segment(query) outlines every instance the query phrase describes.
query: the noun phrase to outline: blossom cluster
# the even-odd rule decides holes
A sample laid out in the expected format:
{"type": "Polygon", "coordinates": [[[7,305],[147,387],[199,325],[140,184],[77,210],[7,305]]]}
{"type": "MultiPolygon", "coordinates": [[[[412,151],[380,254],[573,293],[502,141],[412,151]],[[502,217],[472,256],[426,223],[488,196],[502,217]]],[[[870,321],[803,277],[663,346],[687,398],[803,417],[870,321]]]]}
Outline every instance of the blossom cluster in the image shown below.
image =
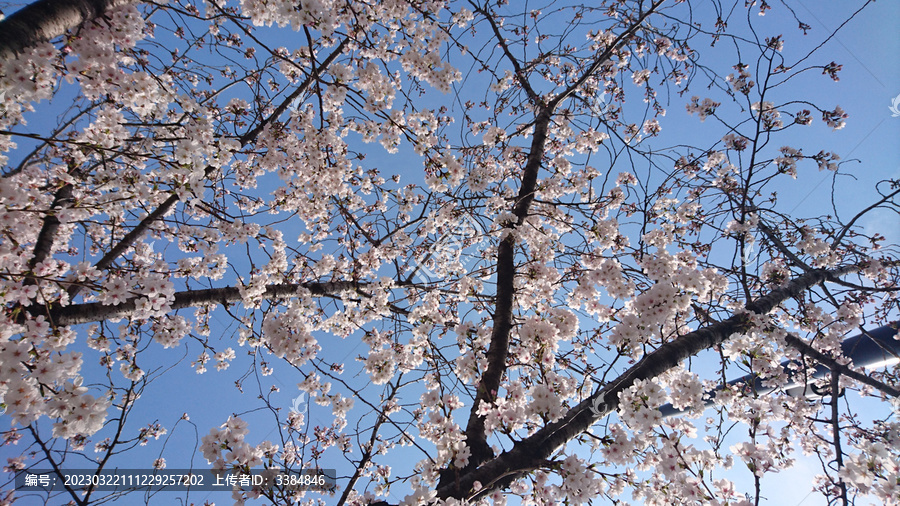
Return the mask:
{"type": "MultiPolygon", "coordinates": [[[[207,461],[211,464],[213,470],[233,471],[247,473],[252,468],[262,465],[264,458],[269,459],[279,452],[279,447],[269,441],[264,441],[255,447],[244,440],[249,431],[247,422],[236,416],[230,416],[227,421],[218,428],[211,428],[209,433],[201,438],[200,450],[207,461]]],[[[255,499],[260,497],[261,491],[255,487],[248,491],[242,490],[234,490],[232,496],[236,505],[243,505],[247,499],[255,499]]]]}
{"type": "Polygon", "coordinates": [[[79,373],[83,363],[82,354],[77,352],[62,352],[74,339],[74,332],[64,328],[55,330],[52,336],[48,336],[49,324],[43,316],[27,321],[24,328],[10,327],[3,331],[0,347],[0,397],[6,408],[6,414],[17,424],[28,425],[44,415],[57,420],[53,425],[53,437],[68,439],[89,436],[102,428],[112,402],[108,393],[96,398],[87,387],[82,386],[83,380],[79,373]],[[16,332],[22,332],[22,337],[14,340],[9,338],[16,332]]]}
{"type": "Polygon", "coordinates": [[[699,97],[692,97],[691,102],[686,107],[688,113],[691,114],[697,113],[701,121],[705,121],[708,116],[715,114],[716,110],[721,104],[708,98],[704,98],[701,103],[699,97]]]}

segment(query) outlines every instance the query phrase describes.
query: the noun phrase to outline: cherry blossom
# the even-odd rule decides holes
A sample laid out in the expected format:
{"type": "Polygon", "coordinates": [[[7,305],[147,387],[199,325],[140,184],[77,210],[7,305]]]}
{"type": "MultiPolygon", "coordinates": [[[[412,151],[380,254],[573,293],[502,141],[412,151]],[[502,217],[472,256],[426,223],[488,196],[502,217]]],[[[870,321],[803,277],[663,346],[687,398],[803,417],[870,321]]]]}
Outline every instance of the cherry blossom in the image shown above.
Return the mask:
{"type": "MultiPolygon", "coordinates": [[[[8,471],[83,465],[99,471],[138,461],[155,470],[185,469],[195,453],[212,469],[247,472],[337,469],[335,490],[240,488],[226,492],[237,505],[264,499],[275,504],[588,504],[629,501],[650,504],[750,504],[772,494],[770,484],[796,465],[822,465],[806,488],[839,505],[858,495],[890,505],[898,495],[897,367],[889,362],[861,367],[842,346],[849,335],[888,331],[897,319],[897,239],[870,224],[897,209],[897,178],[862,188],[873,168],[858,169],[844,159],[879,160],[842,142],[859,104],[837,81],[836,42],[858,19],[877,23],[878,5],[827,18],[839,32],[809,33],[801,9],[750,1],[728,16],[697,2],[604,2],[525,9],[515,2],[284,0],[126,4],[7,51],[0,67],[0,294],[5,310],[0,328],[0,395],[8,421],[2,439],[24,455],[8,459],[8,471]],[[216,387],[225,402],[169,409],[170,377],[189,386],[216,387]],[[822,79],[845,109],[810,93],[822,79]],[[184,430],[207,434],[182,449],[184,430]],[[814,186],[816,173],[842,184],[814,186]],[[800,25],[784,32],[783,19],[800,25]]],[[[114,496],[94,490],[79,496],[106,503],[114,496]]]]}

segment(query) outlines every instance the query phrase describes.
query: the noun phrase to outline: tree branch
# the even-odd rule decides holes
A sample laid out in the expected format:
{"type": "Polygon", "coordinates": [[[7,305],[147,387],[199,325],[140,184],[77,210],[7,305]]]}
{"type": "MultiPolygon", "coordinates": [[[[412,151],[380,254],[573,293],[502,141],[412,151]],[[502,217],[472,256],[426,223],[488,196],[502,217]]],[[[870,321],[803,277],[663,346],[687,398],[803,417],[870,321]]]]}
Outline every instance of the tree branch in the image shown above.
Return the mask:
{"type": "Polygon", "coordinates": [[[897,189],[873,204],[860,211],[844,226],[835,238],[830,248],[832,252],[838,247],[845,236],[855,223],[867,213],[879,207],[893,199],[895,196],[900,195],[900,189],[897,189]]]}
{"type": "Polygon", "coordinates": [[[626,30],[615,39],[594,61],[594,62],[582,76],[548,104],[548,107],[554,108],[584,84],[601,66],[604,63],[610,59],[614,51],[618,50],[626,41],[628,37],[632,36],[643,23],[665,0],[658,0],[645,12],[639,16],[637,20],[626,30]]]}
{"type": "MultiPolygon", "coordinates": [[[[177,193],[173,193],[156,209],[143,219],[108,252],[98,261],[94,268],[101,271],[107,268],[142,236],[152,223],[166,215],[180,199],[177,193]]],[[[314,72],[289,95],[285,98],[273,112],[252,129],[238,139],[242,147],[255,141],[264,128],[276,118],[283,114],[294,100],[311,86],[314,80],[314,76],[325,70],[341,53],[346,46],[348,39],[344,39],[337,47],[321,64],[319,70],[314,72]]],[[[72,285],[69,290],[69,296],[72,300],[82,290],[82,285],[72,285]]],[[[209,177],[216,169],[211,166],[206,166],[204,177],[209,177]]]]}
{"type": "MultiPolygon", "coordinates": [[[[512,448],[481,466],[461,474],[457,483],[439,486],[437,496],[441,498],[474,499],[468,492],[473,490],[474,483],[493,484],[483,488],[475,497],[487,494],[508,476],[537,467],[568,441],[587,429],[590,425],[616,408],[618,404],[618,394],[631,386],[638,380],[649,380],[674,367],[684,359],[723,342],[735,333],[749,330],[751,326],[746,314],[739,314],[727,319],[678,337],[674,340],[663,344],[617,378],[607,383],[599,390],[569,410],[563,418],[547,425],[529,437],[516,443],[512,448]]],[[[749,313],[766,314],[789,298],[796,297],[809,288],[825,281],[859,270],[859,266],[854,265],[831,270],[820,269],[808,272],[796,278],[785,286],[777,288],[768,294],[746,304],[745,308],[749,313]]]]}
{"type": "Polygon", "coordinates": [[[135,0],[40,0],[26,6],[0,22],[0,61],[11,60],[29,48],[43,42],[47,42],[62,35],[68,30],[76,27],[83,23],[97,18],[109,12],[124,6],[136,3],[135,0]]]}
{"type": "Polygon", "coordinates": [[[810,344],[794,334],[788,333],[785,338],[786,343],[795,348],[803,354],[808,356],[827,367],[831,370],[860,382],[886,394],[895,397],[900,397],[900,390],[852,369],[845,365],[841,364],[834,359],[813,348],[810,344]]]}
{"type": "Polygon", "coordinates": [[[475,12],[483,15],[490,25],[498,42],[505,56],[509,61],[513,68],[516,80],[526,93],[530,100],[537,106],[541,105],[540,97],[526,78],[518,59],[513,56],[508,45],[492,15],[483,8],[470,0],[470,3],[473,7],[475,12]]]}
{"type": "MultiPolygon", "coordinates": [[[[130,231],[112,248],[94,265],[95,269],[102,271],[106,269],[141,237],[151,224],[166,215],[179,200],[178,194],[173,193],[161,204],[130,231]]],[[[68,291],[71,300],[80,292],[84,285],[73,284],[68,291]]],[[[207,167],[207,176],[210,171],[207,167]]]]}
{"type": "MultiPolygon", "coordinates": [[[[659,0],[646,12],[602,54],[578,81],[546,106],[541,106],[535,120],[532,142],[523,173],[521,186],[513,210],[517,222],[505,224],[506,234],[498,246],[497,261],[497,292],[491,339],[487,354],[487,366],[480,379],[466,428],[466,443],[472,453],[463,474],[469,474],[484,462],[494,456],[486,440],[485,417],[477,415],[480,403],[491,403],[495,398],[506,369],[506,361],[509,350],[509,337],[512,327],[514,298],[515,256],[515,228],[523,224],[534,199],[538,176],[542,163],[550,123],[557,105],[604,62],[610,57],[614,49],[632,33],[664,0],[659,0]]],[[[508,58],[513,62],[519,81],[530,95],[534,93],[527,85],[520,69],[501,38],[498,28],[492,24],[508,58]]],[[[442,473],[438,488],[446,488],[458,483],[456,470],[448,470],[442,473]]],[[[484,15],[490,20],[489,14],[481,10],[484,15]]],[[[458,495],[466,488],[456,490],[458,495]]]]}
{"type": "MultiPolygon", "coordinates": [[[[110,319],[126,317],[135,311],[137,301],[144,296],[135,296],[118,305],[107,305],[97,302],[58,307],[47,310],[33,309],[28,311],[34,315],[45,314],[54,325],[61,326],[103,321],[110,319]]],[[[358,291],[368,286],[368,283],[345,281],[284,284],[268,285],[262,297],[266,299],[288,298],[296,296],[299,290],[306,289],[314,296],[332,295],[349,290],[358,291]]],[[[240,301],[242,298],[238,287],[223,287],[217,288],[184,291],[176,293],[170,306],[172,310],[216,304],[227,304],[240,301]]],[[[24,313],[18,320],[24,319],[24,313]]]]}
{"type": "MultiPolygon", "coordinates": [[[[497,261],[497,288],[491,340],[487,354],[487,365],[479,383],[466,428],[466,443],[471,452],[468,468],[474,468],[494,455],[486,441],[484,424],[485,418],[477,414],[481,402],[493,402],[505,371],[509,347],[509,337],[512,327],[514,296],[515,258],[515,228],[523,223],[533,200],[538,175],[543,157],[549,124],[552,116],[549,108],[543,108],[536,120],[532,143],[522,178],[522,183],[513,212],[517,218],[517,223],[506,223],[507,234],[498,246],[497,261]]],[[[449,475],[443,475],[441,482],[450,479],[449,475]]]]}
{"type": "MultiPolygon", "coordinates": [[[[29,261],[28,265],[28,269],[32,274],[37,264],[42,262],[49,256],[52,249],[54,239],[61,223],[57,216],[57,212],[63,208],[63,206],[71,200],[73,193],[73,185],[69,183],[63,183],[63,186],[58,189],[50,206],[44,217],[41,229],[36,240],[32,257],[29,261]]],[[[24,282],[29,283],[34,283],[34,278],[29,278],[24,282]]]]}

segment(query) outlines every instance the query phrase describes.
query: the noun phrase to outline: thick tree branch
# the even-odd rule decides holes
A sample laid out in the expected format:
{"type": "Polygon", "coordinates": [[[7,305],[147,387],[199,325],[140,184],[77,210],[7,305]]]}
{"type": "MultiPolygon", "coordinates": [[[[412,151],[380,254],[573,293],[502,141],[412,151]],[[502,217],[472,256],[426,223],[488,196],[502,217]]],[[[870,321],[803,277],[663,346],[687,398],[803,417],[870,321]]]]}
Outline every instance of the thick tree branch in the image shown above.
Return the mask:
{"type": "MultiPolygon", "coordinates": [[[[606,415],[617,407],[619,393],[630,387],[638,380],[648,380],[657,377],[687,358],[721,343],[735,333],[749,330],[751,326],[749,318],[744,314],[739,314],[727,319],[678,337],[674,340],[663,344],[617,378],[607,383],[595,393],[570,409],[562,419],[547,425],[529,437],[516,443],[512,448],[476,469],[469,470],[457,477],[457,483],[438,486],[437,497],[473,498],[471,493],[477,480],[484,487],[478,495],[482,495],[504,483],[509,476],[538,467],[560,447],[584,431],[598,419],[606,415]]],[[[749,313],[767,314],[779,304],[802,293],[810,287],[852,272],[859,271],[860,267],[855,265],[831,270],[820,269],[808,272],[766,295],[748,303],[745,307],[749,313]]]]}
{"type": "MultiPolygon", "coordinates": [[[[486,356],[487,366],[480,379],[466,428],[466,443],[472,453],[464,473],[469,473],[487,460],[493,457],[493,453],[486,441],[485,418],[477,414],[481,403],[493,403],[506,369],[506,361],[509,350],[509,339],[513,319],[515,264],[515,229],[524,223],[534,198],[539,173],[543,159],[549,128],[555,109],[561,101],[592,74],[598,70],[603,62],[609,59],[615,49],[629,37],[664,0],[659,0],[607,49],[595,61],[578,81],[547,105],[541,106],[535,120],[532,141],[522,176],[522,180],[513,211],[517,222],[505,224],[506,234],[498,246],[497,261],[497,292],[491,340],[486,356]]],[[[503,42],[499,29],[492,23],[496,35],[500,40],[507,57],[514,62],[518,79],[530,95],[534,93],[526,84],[526,80],[503,42]]],[[[456,482],[457,471],[442,473],[439,488],[448,487],[450,482],[456,482]]],[[[481,11],[490,21],[490,16],[481,11]]]]}
{"type": "MultiPolygon", "coordinates": [[[[53,241],[61,223],[57,216],[57,212],[71,200],[73,192],[73,186],[69,183],[65,183],[57,191],[51,204],[50,208],[44,216],[43,223],[36,242],[32,257],[29,261],[28,270],[33,272],[36,266],[43,261],[49,256],[52,249],[53,241]]],[[[31,283],[34,279],[29,279],[25,281],[31,283]]]]}
{"type": "MultiPolygon", "coordinates": [[[[137,302],[143,296],[135,296],[118,305],[106,305],[102,303],[84,303],[54,308],[41,312],[40,308],[31,311],[33,315],[45,314],[54,325],[61,326],[103,321],[110,319],[126,317],[135,311],[137,302]]],[[[346,291],[358,291],[367,287],[368,283],[345,281],[291,284],[268,285],[262,298],[267,299],[288,298],[296,296],[301,289],[308,290],[313,296],[333,295],[346,291]]],[[[216,304],[227,304],[240,301],[242,298],[238,286],[185,291],[176,293],[170,306],[172,310],[216,304]]]]}
{"type": "Polygon", "coordinates": [[[785,340],[789,345],[827,367],[831,370],[860,382],[873,388],[887,395],[895,397],[900,397],[900,390],[852,369],[845,365],[815,349],[808,343],[796,335],[788,333],[785,340]]]}
{"type": "Polygon", "coordinates": [[[40,0],[26,6],[0,22],[0,61],[10,60],[28,49],[42,42],[46,42],[62,35],[68,30],[76,27],[83,23],[97,18],[118,8],[135,3],[135,0],[40,0]]]}
{"type": "MultiPolygon", "coordinates": [[[[487,366],[480,380],[466,429],[466,443],[471,451],[469,467],[474,468],[493,456],[485,437],[484,418],[477,413],[480,404],[493,402],[505,371],[509,347],[509,336],[512,326],[514,297],[515,257],[515,227],[523,223],[533,200],[539,171],[544,153],[548,127],[552,117],[550,109],[544,108],[537,116],[531,148],[522,178],[522,183],[513,212],[517,219],[516,223],[507,223],[507,234],[498,246],[497,261],[497,288],[491,340],[487,354],[487,366]]],[[[448,474],[441,481],[448,479],[448,474]]]]}

